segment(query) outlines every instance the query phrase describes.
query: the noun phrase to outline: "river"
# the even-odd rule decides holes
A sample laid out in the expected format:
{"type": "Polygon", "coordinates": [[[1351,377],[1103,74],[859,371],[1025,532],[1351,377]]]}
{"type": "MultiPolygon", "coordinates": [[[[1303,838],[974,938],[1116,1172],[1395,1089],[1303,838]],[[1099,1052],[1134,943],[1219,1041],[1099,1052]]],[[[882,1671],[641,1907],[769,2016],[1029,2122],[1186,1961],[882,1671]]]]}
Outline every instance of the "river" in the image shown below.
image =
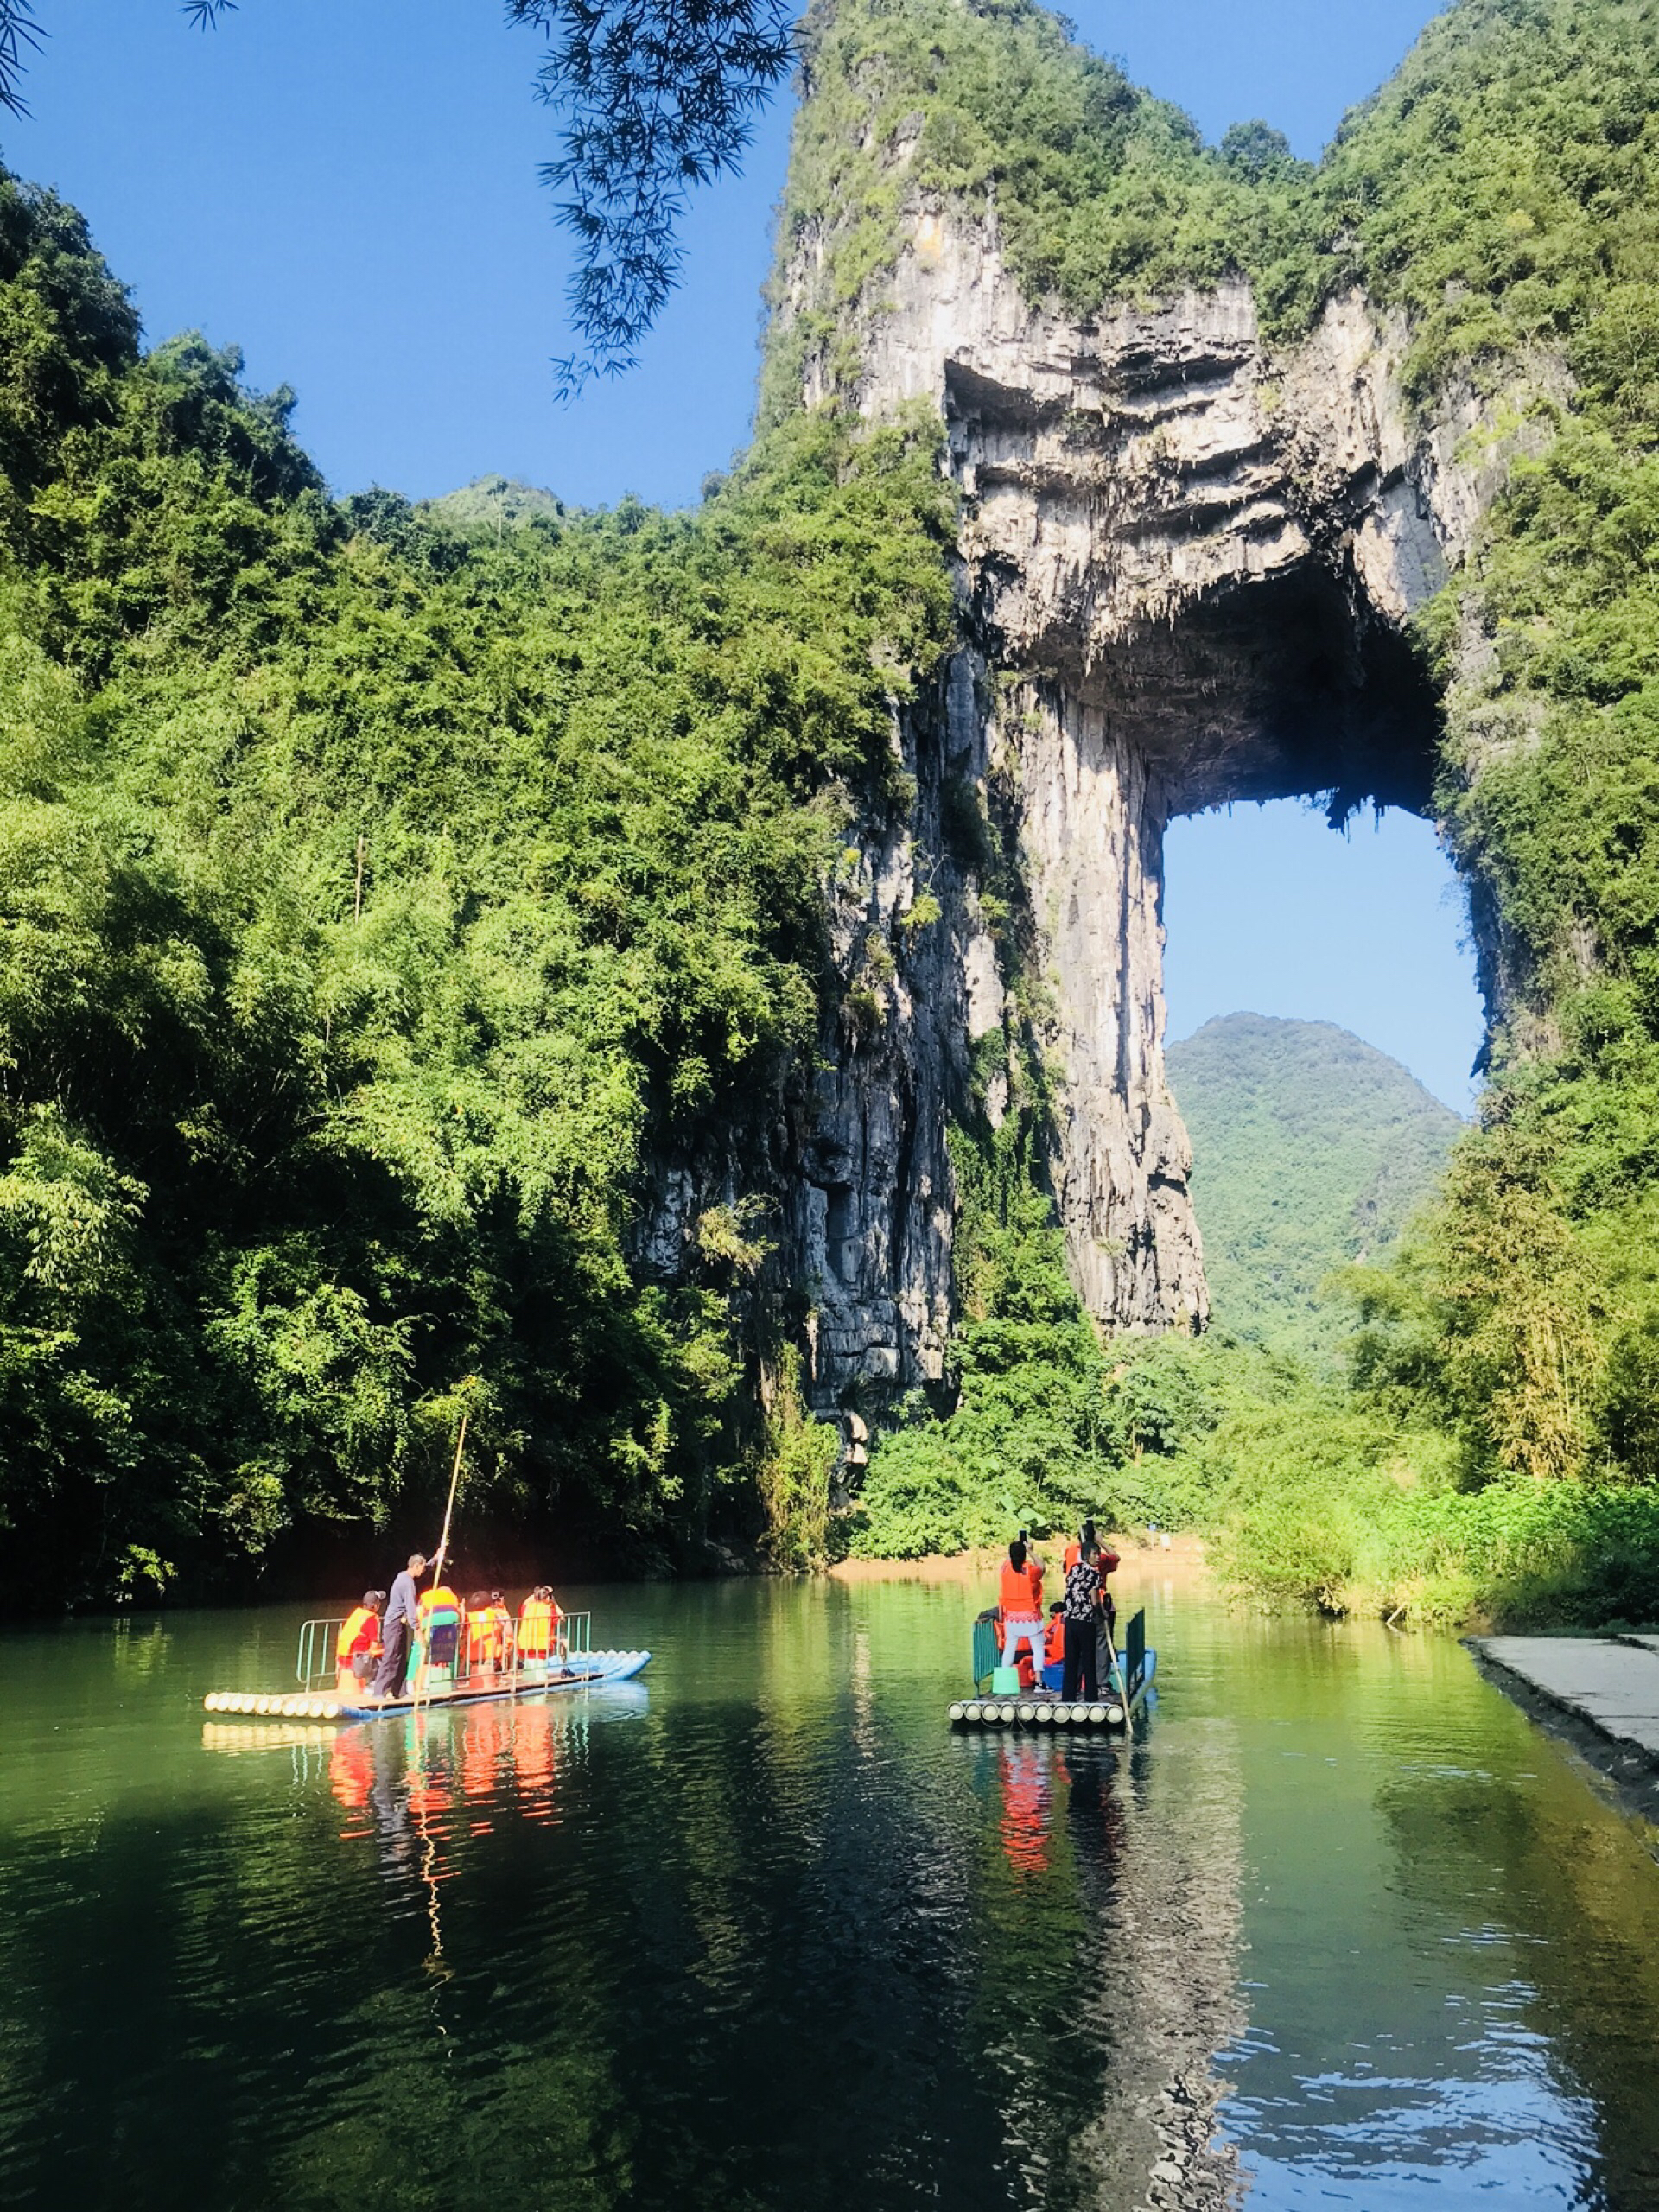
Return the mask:
{"type": "Polygon", "coordinates": [[[594,1695],[340,1729],[214,1723],[200,1708],[210,1688],[278,1686],[293,1666],[295,1609],[81,1623],[8,1635],[0,1836],[0,2197],[54,2208],[292,2208],[880,2212],[907,2206],[1132,2209],[1146,2201],[1287,2207],[1659,2206],[1659,1878],[1652,1834],[1484,1680],[1455,1642],[1358,1625],[1243,1619],[1153,1574],[1143,1591],[1160,1657],[1159,1709],[1133,1744],[950,1732],[943,1707],[963,1687],[969,1596],[960,1583],[741,1583],[565,1592],[594,1609],[597,1640],[656,1654],[642,1683],[594,1695]]]}

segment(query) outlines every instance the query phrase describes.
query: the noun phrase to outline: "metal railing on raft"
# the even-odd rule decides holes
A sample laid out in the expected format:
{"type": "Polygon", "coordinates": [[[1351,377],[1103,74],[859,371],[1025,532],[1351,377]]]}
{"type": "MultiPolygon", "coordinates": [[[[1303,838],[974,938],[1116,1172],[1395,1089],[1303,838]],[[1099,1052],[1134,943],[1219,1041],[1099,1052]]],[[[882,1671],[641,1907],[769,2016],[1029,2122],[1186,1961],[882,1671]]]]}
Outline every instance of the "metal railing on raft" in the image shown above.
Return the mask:
{"type": "Polygon", "coordinates": [[[337,1671],[336,1650],[339,1635],[344,1623],[344,1616],[331,1619],[319,1618],[307,1620],[301,1625],[296,1671],[298,1682],[308,1690],[321,1684],[333,1685],[337,1671]],[[320,1661],[317,1656],[320,1643],[322,1656],[320,1661]]]}
{"type": "MultiPolygon", "coordinates": [[[[523,1653],[518,1643],[521,1624],[509,1619],[501,1629],[500,1664],[474,1665],[475,1653],[464,1619],[460,1628],[455,1660],[439,1669],[451,1688],[483,1679],[486,1674],[506,1676],[515,1684],[520,1676],[547,1673],[550,1661],[564,1669],[573,1660],[584,1662],[592,1656],[591,1612],[584,1611],[562,1615],[550,1648],[523,1653]]],[[[300,1626],[296,1678],[306,1691],[334,1686],[338,1671],[337,1643],[344,1617],[306,1619],[300,1626]]],[[[412,1651],[410,1669],[412,1679],[418,1658],[412,1651]]]]}

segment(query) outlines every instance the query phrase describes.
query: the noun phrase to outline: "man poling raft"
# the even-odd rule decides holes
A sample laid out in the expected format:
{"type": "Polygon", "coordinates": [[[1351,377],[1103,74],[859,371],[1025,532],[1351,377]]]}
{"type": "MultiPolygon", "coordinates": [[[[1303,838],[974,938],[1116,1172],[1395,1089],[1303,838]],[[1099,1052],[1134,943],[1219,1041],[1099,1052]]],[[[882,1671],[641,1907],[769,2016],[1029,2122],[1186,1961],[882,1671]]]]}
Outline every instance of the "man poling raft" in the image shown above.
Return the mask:
{"type": "Polygon", "coordinates": [[[951,1723],[1122,1728],[1147,1705],[1157,1656],[1144,1645],[1144,1614],[1137,1612],[1128,1624],[1122,1657],[1114,1641],[1116,1616],[1105,1579],[1119,1564],[1118,1554],[1100,1545],[1093,1521],[1084,1521],[1065,1554],[1065,1588],[1045,1623],[1042,1605],[1043,1564],[1024,1529],[1012,1543],[1000,1574],[999,1605],[978,1616],[973,1630],[974,1699],[952,1701],[947,1713],[951,1723]]]}
{"type": "Polygon", "coordinates": [[[431,1707],[576,1690],[630,1680],[650,1662],[648,1650],[594,1650],[589,1614],[564,1612],[547,1584],[535,1585],[516,1620],[501,1590],[477,1591],[465,1605],[444,1574],[467,1427],[462,1418],[440,1543],[429,1563],[432,1583],[422,1590],[429,1564],[424,1554],[412,1553],[388,1592],[370,1590],[343,1618],[308,1620],[302,1625],[296,1670],[298,1693],[213,1692],[203,1700],[207,1710],[266,1719],[353,1719],[422,1713],[431,1707]]]}

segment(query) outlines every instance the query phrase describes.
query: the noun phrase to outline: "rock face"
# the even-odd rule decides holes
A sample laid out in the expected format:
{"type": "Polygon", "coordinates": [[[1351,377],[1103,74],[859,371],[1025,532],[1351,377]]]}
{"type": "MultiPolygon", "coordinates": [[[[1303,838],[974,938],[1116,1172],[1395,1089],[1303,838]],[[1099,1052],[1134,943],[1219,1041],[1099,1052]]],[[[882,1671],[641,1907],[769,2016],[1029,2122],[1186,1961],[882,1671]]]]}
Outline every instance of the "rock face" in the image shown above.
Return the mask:
{"type": "MultiPolygon", "coordinates": [[[[812,1297],[810,1395],[823,1412],[938,1376],[950,1321],[953,1188],[945,1127],[975,1094],[995,1122],[1008,1104],[995,1032],[1037,1052],[1053,1099],[1051,1172],[1077,1288],[1104,1328],[1138,1332],[1202,1326],[1208,1311],[1201,1249],[1187,1187],[1190,1147],[1164,1079],[1160,843],[1169,817],[1238,800],[1325,793],[1337,812],[1369,800],[1428,810],[1439,727],[1437,700],[1403,626],[1462,556],[1509,454],[1480,441],[1474,401],[1423,429],[1410,426],[1398,385],[1405,330],[1354,295],[1334,302],[1300,347],[1272,356],[1243,283],[1078,321],[1029,302],[1002,265],[995,223],[918,202],[899,258],[860,315],[862,410],[874,420],[919,402],[940,413],[960,501],[960,641],[938,690],[894,729],[918,795],[912,822],[861,846],[832,893],[836,954],[846,995],[810,1093],[770,1148],[788,1196],[785,1259],[812,1297]],[[959,827],[969,813],[999,824],[1016,880],[1017,926],[988,926],[979,860],[959,827]]],[[[824,257],[808,237],[782,287],[781,323],[814,306],[824,257]]],[[[824,397],[826,368],[808,359],[804,398],[824,397]]]]}

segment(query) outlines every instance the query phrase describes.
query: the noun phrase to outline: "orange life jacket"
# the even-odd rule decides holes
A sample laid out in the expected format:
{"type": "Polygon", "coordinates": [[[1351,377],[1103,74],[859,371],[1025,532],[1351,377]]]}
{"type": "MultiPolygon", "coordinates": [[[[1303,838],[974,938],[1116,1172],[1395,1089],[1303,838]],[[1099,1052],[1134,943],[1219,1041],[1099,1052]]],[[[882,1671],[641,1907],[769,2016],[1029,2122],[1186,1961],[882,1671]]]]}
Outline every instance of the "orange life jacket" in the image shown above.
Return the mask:
{"type": "Polygon", "coordinates": [[[1006,1560],[1001,1573],[1000,1603],[1004,1618],[1028,1618],[1037,1616],[1040,1610],[1042,1571],[1029,1558],[1025,1567],[1018,1569],[1006,1560]]]}
{"type": "Polygon", "coordinates": [[[446,1586],[439,1585],[421,1592],[417,1600],[417,1611],[423,1617],[429,1617],[434,1611],[447,1610],[454,1612],[458,1619],[464,1617],[463,1609],[456,1593],[446,1586]]]}
{"type": "Polygon", "coordinates": [[[467,1615],[467,1649],[469,1666],[474,1671],[488,1666],[499,1666],[505,1659],[506,1631],[510,1618],[504,1607],[490,1605],[467,1615]]]}
{"type": "Polygon", "coordinates": [[[337,1636],[337,1663],[346,1668],[353,1656],[373,1649],[379,1641],[379,1618],[372,1610],[359,1605],[343,1623],[337,1636]]]}
{"type": "Polygon", "coordinates": [[[1045,1665],[1063,1664],[1065,1656],[1065,1638],[1064,1622],[1060,1614],[1053,1614],[1048,1618],[1045,1640],[1045,1665]]]}
{"type": "Polygon", "coordinates": [[[546,1658],[553,1645],[556,1625],[563,1617],[556,1602],[531,1598],[524,1601],[519,1613],[518,1647],[521,1657],[546,1658]]]}

